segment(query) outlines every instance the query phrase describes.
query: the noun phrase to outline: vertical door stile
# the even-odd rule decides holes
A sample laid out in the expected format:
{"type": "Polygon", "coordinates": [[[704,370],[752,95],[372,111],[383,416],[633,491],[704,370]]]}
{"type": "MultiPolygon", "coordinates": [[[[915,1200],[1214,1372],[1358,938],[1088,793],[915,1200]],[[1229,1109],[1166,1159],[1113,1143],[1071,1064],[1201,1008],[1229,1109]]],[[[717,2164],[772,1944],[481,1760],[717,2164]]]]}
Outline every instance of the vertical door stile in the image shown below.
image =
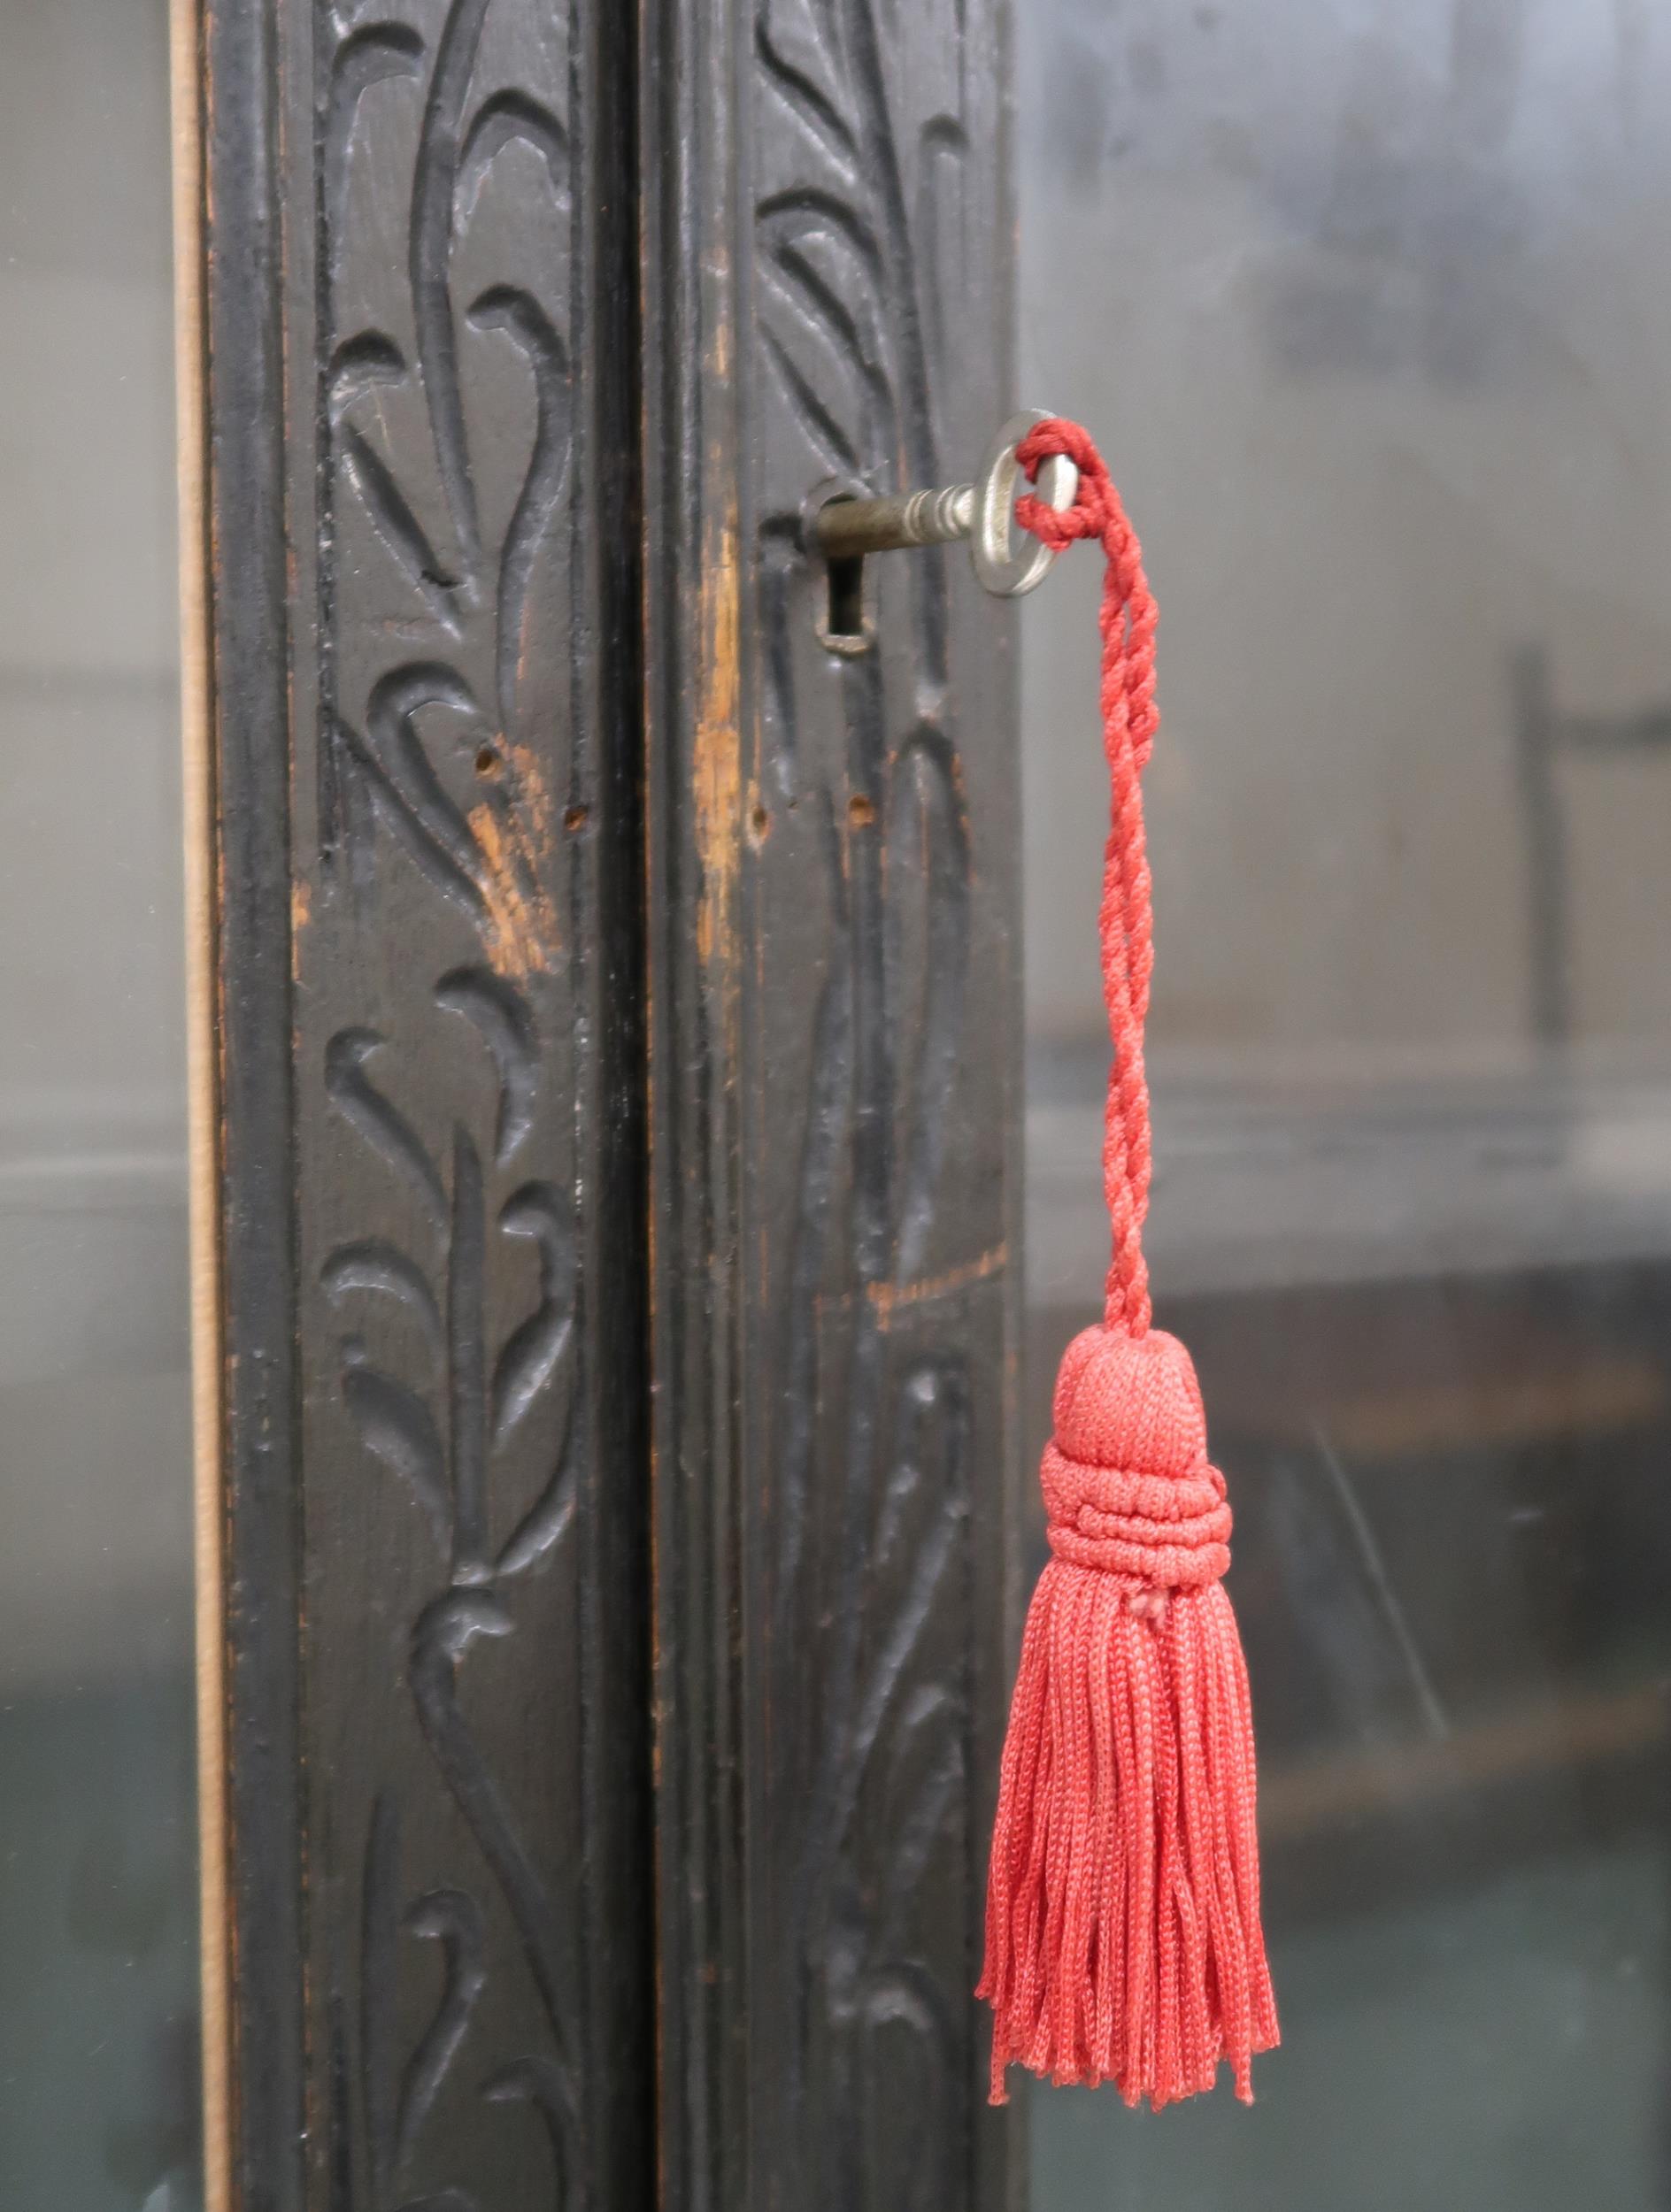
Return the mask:
{"type": "Polygon", "coordinates": [[[205,424],[212,786],[224,1540],[232,2204],[273,2212],[643,2206],[653,2160],[648,1691],[640,764],[635,155],[631,28],[599,0],[393,0],[378,8],[204,0],[205,424]]]}
{"type": "Polygon", "coordinates": [[[801,551],[805,502],[820,480],[897,492],[966,472],[1008,410],[1009,239],[997,4],[943,0],[904,12],[868,0],[692,0],[644,14],[647,558],[657,1676],[664,2200],[681,2209],[997,2205],[1013,2190],[1017,2132],[985,2107],[985,2027],[974,2007],[986,1847],[1013,1616],[1019,972],[1014,937],[1018,846],[1011,618],[977,592],[962,552],[928,549],[869,564],[867,649],[831,649],[826,577],[801,551]]]}

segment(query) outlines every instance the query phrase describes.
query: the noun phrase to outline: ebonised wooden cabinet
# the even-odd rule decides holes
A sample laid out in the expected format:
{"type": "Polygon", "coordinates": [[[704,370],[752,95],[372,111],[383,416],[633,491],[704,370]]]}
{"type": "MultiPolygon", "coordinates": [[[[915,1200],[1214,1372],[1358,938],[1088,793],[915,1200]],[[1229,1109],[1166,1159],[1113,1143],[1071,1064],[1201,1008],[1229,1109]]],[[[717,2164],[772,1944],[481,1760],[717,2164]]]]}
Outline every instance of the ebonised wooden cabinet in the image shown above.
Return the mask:
{"type": "Polygon", "coordinates": [[[1013,2193],[1014,2132],[984,2107],[985,2031],[971,1996],[1013,1614],[1017,1084],[1016,798],[1009,626],[945,550],[873,562],[859,634],[831,636],[825,574],[802,550],[805,502],[821,480],[901,489],[964,470],[1011,404],[1002,12],[996,0],[677,0],[642,12],[520,0],[208,0],[179,33],[189,603],[200,594],[205,868],[201,1349],[213,1399],[204,1462],[206,2037],[211,2203],[262,2212],[997,2206],[1013,2193]]]}

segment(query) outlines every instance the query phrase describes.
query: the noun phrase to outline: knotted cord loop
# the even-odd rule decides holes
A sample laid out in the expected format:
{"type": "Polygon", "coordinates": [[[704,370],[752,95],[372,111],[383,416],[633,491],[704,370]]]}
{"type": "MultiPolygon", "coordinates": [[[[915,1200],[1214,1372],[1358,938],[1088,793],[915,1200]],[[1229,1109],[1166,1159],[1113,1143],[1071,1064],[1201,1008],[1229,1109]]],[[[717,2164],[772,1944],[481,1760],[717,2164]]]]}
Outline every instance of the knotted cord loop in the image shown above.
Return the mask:
{"type": "Polygon", "coordinates": [[[1074,461],[1080,476],[1074,504],[1059,512],[1033,496],[1016,502],[1018,524],[1057,551],[1082,539],[1099,541],[1106,560],[1099,622],[1102,642],[1100,707],[1111,791],[1111,826],[1105,849],[1099,922],[1102,973],[1113,1062],[1105,1109],[1103,1162],[1105,1192],[1113,1233],[1113,1256],[1105,1283],[1105,1324],[1136,1338],[1151,1326],[1151,1307],[1141,1237],[1151,1185],[1151,1142],[1143,1043],[1153,961],[1151,892],[1139,779],[1152,750],[1159,718],[1155,698],[1154,643],[1158,615],[1142,563],[1141,548],[1096,443],[1081,426],[1054,417],[1035,426],[1016,450],[1029,481],[1047,457],[1061,453],[1074,461]]]}

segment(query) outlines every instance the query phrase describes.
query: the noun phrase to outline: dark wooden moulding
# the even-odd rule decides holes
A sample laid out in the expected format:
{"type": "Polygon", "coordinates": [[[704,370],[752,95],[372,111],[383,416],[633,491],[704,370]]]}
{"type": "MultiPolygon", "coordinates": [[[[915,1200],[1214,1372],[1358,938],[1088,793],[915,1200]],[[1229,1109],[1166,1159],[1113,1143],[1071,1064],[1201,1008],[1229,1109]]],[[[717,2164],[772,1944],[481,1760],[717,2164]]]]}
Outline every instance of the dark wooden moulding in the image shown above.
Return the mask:
{"type": "Polygon", "coordinates": [[[601,0],[395,0],[385,9],[209,0],[203,20],[211,686],[216,803],[234,2203],[280,2212],[647,2205],[654,2185],[650,1884],[638,432],[632,30],[601,0]]]}
{"type": "Polygon", "coordinates": [[[820,479],[891,489],[965,472],[1010,403],[997,1],[686,0],[635,15],[591,0],[390,0],[377,7],[204,0],[205,524],[214,856],[226,1789],[232,2204],[257,2212],[381,2212],[995,2207],[1013,2191],[1015,2137],[984,2105],[985,2028],[971,1997],[1012,1624],[1017,1084],[1016,807],[1008,618],[978,594],[960,551],[871,563],[867,650],[835,652],[818,635],[827,583],[799,548],[803,501],[820,479]]]}

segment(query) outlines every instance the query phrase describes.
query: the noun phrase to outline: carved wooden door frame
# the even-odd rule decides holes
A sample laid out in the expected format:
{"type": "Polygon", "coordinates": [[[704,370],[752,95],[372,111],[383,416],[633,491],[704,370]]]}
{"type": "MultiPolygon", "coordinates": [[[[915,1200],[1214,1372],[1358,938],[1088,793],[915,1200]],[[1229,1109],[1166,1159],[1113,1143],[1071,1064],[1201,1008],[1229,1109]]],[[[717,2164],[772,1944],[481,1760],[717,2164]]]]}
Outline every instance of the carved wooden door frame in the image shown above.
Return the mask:
{"type": "Polygon", "coordinates": [[[1013,1622],[1017,1146],[1016,784],[1007,626],[943,551],[874,565],[867,640],[820,639],[823,579],[798,537],[812,484],[941,481],[1009,410],[1001,0],[667,0],[641,16],[592,0],[177,0],[185,599],[199,866],[198,1344],[208,2202],[262,2212],[995,2206],[1013,2193],[1017,2138],[984,2108],[984,2027],[974,2006],[984,1846],[1013,1622]]]}

